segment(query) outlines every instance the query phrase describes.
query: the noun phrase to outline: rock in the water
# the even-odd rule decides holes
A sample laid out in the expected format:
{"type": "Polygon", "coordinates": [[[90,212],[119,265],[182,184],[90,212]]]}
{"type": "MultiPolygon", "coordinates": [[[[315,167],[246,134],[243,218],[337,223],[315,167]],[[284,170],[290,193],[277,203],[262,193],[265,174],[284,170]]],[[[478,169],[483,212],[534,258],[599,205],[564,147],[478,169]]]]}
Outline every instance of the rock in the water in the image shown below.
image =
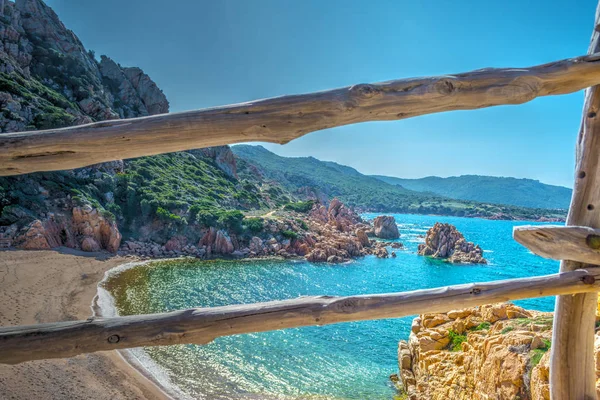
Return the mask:
{"type": "Polygon", "coordinates": [[[480,246],[465,240],[463,235],[451,224],[437,222],[433,227],[429,229],[425,238],[425,243],[418,246],[418,255],[430,256],[443,259],[453,263],[465,263],[484,264],[488,262],[483,258],[483,251],[480,246]]]}
{"type": "Polygon", "coordinates": [[[388,258],[389,254],[386,248],[384,247],[379,247],[374,251],[374,255],[378,258],[388,258]]]}
{"type": "Polygon", "coordinates": [[[396,239],[400,236],[396,222],[393,216],[377,216],[373,221],[374,233],[376,237],[384,239],[396,239]]]}

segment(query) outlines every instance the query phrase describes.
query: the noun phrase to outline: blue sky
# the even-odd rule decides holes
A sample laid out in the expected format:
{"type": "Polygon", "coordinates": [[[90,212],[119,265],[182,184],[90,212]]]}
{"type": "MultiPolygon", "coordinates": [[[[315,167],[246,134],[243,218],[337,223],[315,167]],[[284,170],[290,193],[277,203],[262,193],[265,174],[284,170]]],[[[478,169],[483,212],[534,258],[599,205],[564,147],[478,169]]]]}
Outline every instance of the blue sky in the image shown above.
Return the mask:
{"type": "MultiPolygon", "coordinates": [[[[315,91],[366,82],[374,82],[408,77],[457,73],[487,67],[524,67],[585,54],[592,31],[596,0],[494,1],[351,1],[287,0],[217,1],[181,0],[170,2],[154,0],[47,0],[67,26],[77,34],[87,48],[108,55],[123,65],[139,66],[153,78],[170,99],[172,112],[227,104],[274,96],[315,91]]],[[[311,156],[352,166],[364,173],[411,177],[477,174],[534,178],[547,183],[572,186],[575,139],[579,128],[583,91],[571,95],[541,98],[524,105],[437,114],[402,121],[360,124],[312,133],[284,146],[266,145],[272,151],[285,156],[311,156]]]]}

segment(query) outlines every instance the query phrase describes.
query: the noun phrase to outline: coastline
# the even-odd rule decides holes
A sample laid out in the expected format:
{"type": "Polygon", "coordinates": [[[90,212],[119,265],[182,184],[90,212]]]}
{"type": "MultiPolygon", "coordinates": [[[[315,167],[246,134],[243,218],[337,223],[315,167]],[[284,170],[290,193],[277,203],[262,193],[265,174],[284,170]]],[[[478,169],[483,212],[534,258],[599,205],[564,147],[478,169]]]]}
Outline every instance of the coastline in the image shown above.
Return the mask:
{"type": "MultiPolygon", "coordinates": [[[[185,400],[192,399],[181,391],[170,380],[162,368],[151,359],[143,349],[136,349],[115,350],[129,367],[135,370],[154,385],[165,395],[165,399],[173,400],[178,399],[185,400]]],[[[97,282],[97,292],[91,302],[92,317],[115,317],[119,315],[113,298],[109,292],[103,288],[102,284],[112,276],[117,275],[128,269],[143,265],[147,267],[154,262],[162,262],[176,259],[161,258],[157,259],[138,259],[124,263],[118,265],[106,270],[101,280],[97,282]]]]}
{"type": "MultiPolygon", "coordinates": [[[[111,255],[107,253],[87,253],[65,248],[49,251],[29,251],[21,250],[0,252],[0,310],[0,324],[5,325],[19,325],[77,319],[84,319],[98,312],[102,282],[109,276],[137,265],[168,261],[173,258],[154,258],[144,259],[111,255]],[[22,296],[26,302],[15,302],[14,298],[22,296]],[[10,319],[11,311],[15,316],[10,319]]],[[[131,350],[123,350],[90,354],[65,360],[53,360],[27,363],[15,366],[0,366],[0,398],[33,398],[37,399],[56,398],[90,398],[89,394],[94,393],[94,398],[106,399],[137,398],[158,399],[189,398],[178,390],[176,386],[167,381],[151,366],[153,360],[141,359],[131,350]],[[65,385],[65,381],[74,381],[74,385],[65,385]],[[98,388],[108,392],[100,394],[98,388]],[[31,368],[18,368],[24,365],[31,368]]],[[[229,261],[259,261],[267,259],[287,260],[283,257],[271,256],[253,258],[233,259],[229,261]]],[[[108,317],[106,306],[100,315],[108,317]]]]}
{"type": "MultiPolygon", "coordinates": [[[[300,257],[262,256],[258,257],[237,259],[219,259],[204,260],[191,257],[169,258],[153,258],[129,260],[104,271],[103,278],[97,282],[97,293],[91,301],[92,316],[106,318],[119,316],[113,297],[102,285],[108,279],[129,269],[142,265],[147,268],[151,268],[152,263],[187,260],[198,262],[222,261],[229,262],[257,262],[269,260],[282,261],[306,261],[300,257]]],[[[167,400],[194,400],[170,380],[166,371],[141,348],[133,348],[135,349],[115,350],[128,367],[135,370],[154,385],[157,389],[161,391],[167,400]]],[[[254,395],[239,393],[240,399],[287,399],[292,400],[296,397],[279,395],[272,397],[265,395],[254,395]]]]}
{"type": "MultiPolygon", "coordinates": [[[[106,272],[118,266],[132,261],[132,259],[101,253],[88,253],[63,248],[55,250],[39,251],[0,251],[0,324],[4,326],[44,323],[88,318],[91,314],[91,304],[97,293],[97,286],[106,272]]],[[[142,371],[125,355],[116,351],[109,351],[83,355],[67,359],[33,361],[15,365],[0,365],[0,398],[37,399],[128,399],[171,400],[171,396],[142,371]]]]}

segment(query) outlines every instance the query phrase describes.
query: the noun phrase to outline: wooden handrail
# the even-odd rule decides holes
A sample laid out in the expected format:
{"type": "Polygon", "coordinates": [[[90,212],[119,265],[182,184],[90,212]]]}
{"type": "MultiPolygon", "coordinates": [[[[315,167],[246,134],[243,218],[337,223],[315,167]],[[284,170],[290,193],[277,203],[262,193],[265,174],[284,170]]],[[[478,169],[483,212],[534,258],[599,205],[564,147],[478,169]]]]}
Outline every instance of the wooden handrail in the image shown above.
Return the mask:
{"type": "Polygon", "coordinates": [[[263,303],[183,310],[166,313],[108,318],[92,318],[88,320],[0,328],[0,363],[13,364],[32,360],[69,357],[90,352],[137,347],[192,343],[205,344],[218,337],[239,334],[308,326],[332,324],[353,321],[395,318],[424,313],[446,312],[453,309],[526,298],[600,291],[600,267],[551,275],[481,283],[476,283],[399,293],[338,297],[318,296],[263,303]]]}
{"type": "Polygon", "coordinates": [[[0,175],[14,175],[32,172],[71,169],[102,162],[212,146],[254,141],[285,143],[311,132],[333,127],[369,121],[396,120],[434,113],[456,110],[469,110],[500,105],[525,103],[537,97],[571,93],[600,83],[600,53],[525,68],[484,69],[460,74],[420,78],[412,78],[372,84],[360,84],[344,88],[314,93],[281,97],[216,108],[131,119],[106,121],[63,129],[5,134],[0,135],[0,175]]]}
{"type": "Polygon", "coordinates": [[[600,265],[600,229],[595,229],[587,227],[573,226],[555,226],[543,225],[541,226],[517,226],[513,228],[513,238],[535,254],[546,258],[558,260],[569,260],[587,264],[600,265]]]}

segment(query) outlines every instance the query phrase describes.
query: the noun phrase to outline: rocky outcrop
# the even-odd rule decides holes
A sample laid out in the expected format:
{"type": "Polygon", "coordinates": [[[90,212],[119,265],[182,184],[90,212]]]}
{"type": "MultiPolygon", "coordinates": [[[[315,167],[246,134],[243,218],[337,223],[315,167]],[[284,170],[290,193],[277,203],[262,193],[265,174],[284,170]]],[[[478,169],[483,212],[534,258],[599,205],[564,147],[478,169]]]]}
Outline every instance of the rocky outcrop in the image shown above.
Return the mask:
{"type": "MultiPolygon", "coordinates": [[[[3,2],[4,6],[0,13],[0,108],[0,133],[53,128],[121,117],[135,117],[167,112],[169,105],[167,99],[150,78],[138,68],[123,68],[106,57],[98,64],[92,51],[87,51],[75,34],[64,26],[54,11],[40,0],[17,0],[13,2],[3,2]]],[[[119,248],[121,236],[113,219],[101,206],[114,203],[114,192],[98,193],[99,199],[89,199],[78,192],[77,183],[84,185],[108,180],[107,174],[112,176],[123,171],[123,161],[116,161],[62,173],[51,173],[4,178],[0,192],[10,194],[0,205],[0,233],[9,238],[15,247],[31,249],[43,249],[64,246],[90,251],[107,250],[113,252],[119,248]],[[14,219],[14,210],[22,215],[14,219]]]]}
{"type": "Polygon", "coordinates": [[[121,235],[114,221],[105,217],[96,209],[88,205],[74,207],[71,214],[64,214],[48,213],[43,220],[35,219],[31,220],[31,216],[25,213],[18,208],[14,211],[17,215],[22,215],[23,221],[14,222],[7,226],[0,227],[4,237],[10,239],[14,246],[21,249],[36,250],[49,249],[64,246],[90,252],[105,250],[115,253],[119,248],[121,240],[121,235]]]}
{"type": "Polygon", "coordinates": [[[369,247],[370,245],[370,241],[366,232],[365,229],[360,229],[360,228],[355,231],[355,233],[357,238],[360,244],[364,247],[369,247]]]}
{"type": "Polygon", "coordinates": [[[45,228],[40,220],[34,220],[28,228],[25,234],[19,238],[20,245],[19,246],[20,248],[28,250],[43,250],[51,248],[48,242],[47,235],[45,228]]]}
{"type": "Polygon", "coordinates": [[[396,239],[400,236],[396,222],[393,216],[377,216],[373,221],[373,231],[375,236],[379,238],[386,239],[396,239]]]}
{"type": "Polygon", "coordinates": [[[18,0],[4,3],[4,11],[0,19],[0,77],[2,84],[0,90],[0,104],[4,112],[0,116],[0,132],[11,132],[36,129],[46,129],[110,119],[144,116],[168,112],[169,104],[163,93],[151,79],[138,68],[122,67],[105,56],[98,63],[93,53],[87,51],[75,34],[64,26],[52,9],[39,0],[18,0]]]}
{"type": "MultiPolygon", "coordinates": [[[[398,352],[399,380],[408,399],[413,400],[428,399],[487,400],[491,399],[508,400],[550,400],[549,383],[549,367],[553,314],[527,310],[509,303],[497,304],[451,311],[447,313],[421,315],[413,321],[409,341],[399,341],[398,352]]],[[[600,330],[596,329],[594,357],[600,361],[600,330]]],[[[596,362],[596,392],[600,399],[600,362],[596,362]]]]}
{"type": "Polygon", "coordinates": [[[120,253],[124,255],[129,254],[152,258],[186,256],[192,256],[205,259],[221,257],[246,258],[276,256],[286,258],[303,258],[312,262],[321,262],[338,263],[369,254],[375,254],[381,257],[389,256],[384,243],[372,244],[365,232],[370,227],[362,221],[358,215],[336,199],[328,207],[318,204],[308,214],[289,211],[270,212],[267,217],[262,218],[262,229],[251,234],[243,231],[220,229],[214,227],[200,230],[201,234],[196,246],[186,244],[187,238],[179,235],[169,238],[164,245],[148,241],[127,241],[121,246],[120,253]]]}
{"type": "Polygon", "coordinates": [[[389,257],[389,253],[384,243],[378,242],[375,246],[375,247],[372,254],[376,256],[378,258],[387,258],[389,257]]]}
{"type": "Polygon", "coordinates": [[[104,249],[110,252],[115,252],[119,249],[122,237],[115,222],[106,218],[96,209],[86,204],[86,206],[73,208],[73,224],[74,230],[80,239],[81,247],[85,251],[96,251],[104,249]]]}
{"type": "MultiPolygon", "coordinates": [[[[89,251],[108,250],[149,257],[189,255],[205,258],[214,257],[264,256],[303,257],[315,261],[341,262],[373,252],[365,231],[369,228],[351,209],[334,198],[327,207],[318,204],[311,213],[267,218],[260,232],[245,232],[238,226],[221,221],[216,214],[275,206],[291,200],[295,197],[276,183],[254,178],[248,167],[239,180],[235,158],[228,145],[179,153],[175,157],[186,162],[185,173],[175,179],[166,179],[157,165],[171,155],[151,157],[128,162],[116,161],[74,170],[0,178],[0,234],[13,245],[23,248],[50,248],[65,246],[89,251]],[[128,241],[122,245],[117,223],[129,234],[128,241]],[[166,192],[160,197],[147,195],[145,190],[166,192]],[[205,218],[200,222],[192,211],[201,209],[205,218]],[[182,186],[187,192],[177,197],[182,186]],[[150,190],[150,182],[159,184],[150,190]],[[206,215],[214,212],[215,220],[206,215]]],[[[105,55],[98,62],[94,53],[86,50],[77,37],[61,23],[56,14],[40,0],[5,1],[0,20],[0,107],[0,132],[9,132],[52,128],[117,118],[137,117],[168,112],[169,104],[163,93],[141,69],[122,66],[105,55]]]]}
{"type": "Polygon", "coordinates": [[[230,177],[237,178],[237,169],[235,157],[229,146],[217,146],[213,147],[205,148],[189,151],[192,154],[198,153],[205,157],[213,160],[216,165],[230,177]]]}
{"type": "Polygon", "coordinates": [[[104,83],[110,90],[111,100],[110,104],[114,105],[116,102],[120,118],[127,118],[152,115],[166,113],[169,111],[169,104],[164,94],[152,80],[140,68],[134,67],[122,67],[106,56],[101,56],[101,60],[98,66],[104,83]]]}
{"type": "Polygon", "coordinates": [[[307,235],[296,241],[302,244],[304,248],[310,249],[304,258],[313,262],[343,262],[355,257],[371,254],[371,244],[365,232],[368,227],[357,214],[337,199],[333,199],[327,207],[319,204],[315,204],[309,214],[309,224],[312,235],[307,235]]]}
{"type": "Polygon", "coordinates": [[[218,230],[212,227],[203,235],[199,242],[198,246],[204,247],[209,255],[210,254],[228,255],[233,253],[236,248],[235,248],[231,238],[227,232],[223,230],[218,230]]]}
{"type": "Polygon", "coordinates": [[[441,314],[424,314],[414,320],[408,342],[401,341],[398,348],[400,379],[409,399],[449,399],[463,400],[505,399],[540,399],[532,396],[532,382],[538,388],[536,381],[543,372],[537,364],[540,358],[550,347],[552,314],[529,311],[509,303],[504,303],[452,311],[441,314]]]}
{"type": "Polygon", "coordinates": [[[464,236],[451,224],[437,222],[432,228],[428,230],[425,239],[425,243],[418,246],[418,254],[421,255],[444,259],[452,263],[477,263],[484,264],[488,262],[483,258],[483,251],[479,246],[465,240],[464,236]]]}

